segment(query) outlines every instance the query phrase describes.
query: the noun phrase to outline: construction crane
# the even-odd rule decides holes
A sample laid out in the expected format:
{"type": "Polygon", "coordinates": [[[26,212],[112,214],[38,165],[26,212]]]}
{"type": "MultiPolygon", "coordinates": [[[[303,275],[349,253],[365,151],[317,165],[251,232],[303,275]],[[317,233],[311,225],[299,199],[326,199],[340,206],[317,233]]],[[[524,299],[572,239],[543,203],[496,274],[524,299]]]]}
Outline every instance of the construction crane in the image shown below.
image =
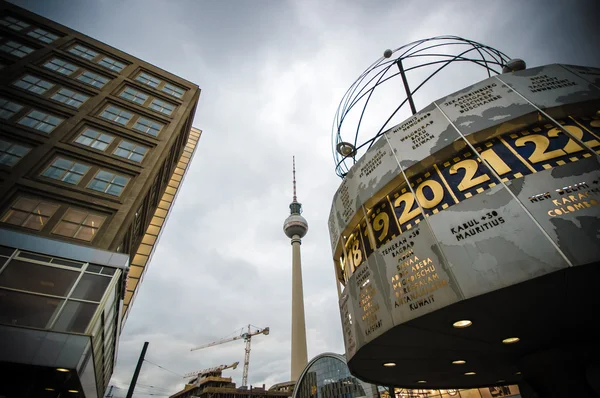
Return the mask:
{"type": "Polygon", "coordinates": [[[193,351],[218,345],[232,341],[242,339],[244,339],[245,343],[245,353],[243,373],[242,382],[242,387],[247,387],[248,373],[251,345],[251,337],[260,334],[269,335],[269,327],[261,328],[255,327],[255,331],[251,330],[252,325],[248,325],[248,329],[247,333],[242,332],[237,336],[232,337],[223,339],[207,344],[192,348],[190,351],[193,351]]]}

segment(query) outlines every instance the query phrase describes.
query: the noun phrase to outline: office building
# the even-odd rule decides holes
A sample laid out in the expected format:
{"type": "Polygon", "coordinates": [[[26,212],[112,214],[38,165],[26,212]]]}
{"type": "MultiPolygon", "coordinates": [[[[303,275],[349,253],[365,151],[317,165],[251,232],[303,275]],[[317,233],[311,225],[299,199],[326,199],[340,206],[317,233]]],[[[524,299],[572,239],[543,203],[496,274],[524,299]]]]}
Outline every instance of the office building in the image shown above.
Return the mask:
{"type": "Polygon", "coordinates": [[[130,311],[148,263],[201,135],[192,125],[200,91],[197,85],[71,29],[6,2],[0,2],[0,193],[0,242],[4,262],[0,269],[0,324],[4,349],[0,359],[4,374],[10,374],[12,382],[0,385],[0,395],[14,396],[18,384],[26,381],[27,389],[19,391],[21,396],[102,396],[112,373],[120,331],[130,311]],[[27,355],[17,352],[27,346],[27,355]]]}

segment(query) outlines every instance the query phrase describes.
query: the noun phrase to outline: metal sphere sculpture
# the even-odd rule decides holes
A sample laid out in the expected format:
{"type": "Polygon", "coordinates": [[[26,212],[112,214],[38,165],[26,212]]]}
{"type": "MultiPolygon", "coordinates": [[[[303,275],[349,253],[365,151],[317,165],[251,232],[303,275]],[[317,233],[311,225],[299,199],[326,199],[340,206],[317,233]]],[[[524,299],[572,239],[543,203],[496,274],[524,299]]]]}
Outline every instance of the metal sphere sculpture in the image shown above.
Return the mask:
{"type": "Polygon", "coordinates": [[[332,148],[336,174],[343,178],[351,167],[385,130],[393,126],[392,120],[408,102],[413,115],[417,112],[412,96],[441,71],[452,63],[465,62],[479,66],[487,72],[487,76],[525,69],[525,62],[519,59],[511,60],[503,53],[489,46],[470,40],[455,36],[438,36],[412,42],[394,50],[386,49],[383,55],[365,70],[346,92],[341,101],[335,114],[332,129],[332,148]],[[383,123],[373,131],[373,126],[369,127],[370,133],[360,132],[368,106],[376,89],[392,80],[396,83],[397,90],[402,91],[396,76],[401,76],[406,96],[390,115],[384,115],[383,123]],[[342,135],[342,125],[351,113],[358,118],[355,128],[353,123],[346,123],[351,125],[345,139],[342,135]],[[407,76],[410,72],[412,85],[417,83],[419,77],[423,80],[413,87],[409,87],[407,76]],[[428,75],[427,70],[431,71],[428,75]]]}

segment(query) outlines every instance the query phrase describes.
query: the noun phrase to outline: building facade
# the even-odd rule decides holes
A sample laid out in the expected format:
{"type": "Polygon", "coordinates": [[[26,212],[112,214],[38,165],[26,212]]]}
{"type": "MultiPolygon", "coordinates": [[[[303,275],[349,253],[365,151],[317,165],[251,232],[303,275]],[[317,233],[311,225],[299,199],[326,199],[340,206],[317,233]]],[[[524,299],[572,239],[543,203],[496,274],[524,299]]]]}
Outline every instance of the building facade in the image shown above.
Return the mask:
{"type": "MultiPolygon", "coordinates": [[[[71,300],[83,299],[71,295],[79,289],[77,281],[92,278],[87,274],[105,266],[112,284],[124,287],[115,290],[115,313],[106,320],[107,332],[114,335],[101,346],[110,360],[104,373],[95,368],[96,395],[74,388],[81,396],[102,396],[112,372],[120,330],[127,317],[154,248],[190,162],[201,134],[192,124],[200,92],[197,85],[71,29],[6,2],[0,2],[0,210],[0,241],[8,260],[0,269],[1,314],[0,322],[8,327],[30,333],[48,330],[95,339],[100,306],[107,298],[103,295],[95,296],[96,309],[86,321],[67,327],[60,321],[71,300]],[[31,271],[31,279],[41,278],[38,284],[19,285],[10,263],[17,260],[25,262],[38,261],[31,271]],[[61,292],[51,293],[50,285],[58,286],[59,275],[72,259],[78,264],[79,276],[61,292]],[[35,298],[19,312],[10,313],[11,303],[24,301],[16,296],[25,292],[35,298]],[[55,310],[45,309],[46,319],[26,315],[49,306],[49,302],[37,303],[40,296],[56,301],[55,310]],[[108,260],[119,258],[117,268],[108,260]],[[46,248],[43,253],[35,247],[46,248]]],[[[54,364],[56,368],[64,368],[81,379],[80,367],[54,364]]],[[[60,393],[53,386],[45,394],[60,393]]],[[[102,356],[93,351],[94,362],[102,356]]]]}

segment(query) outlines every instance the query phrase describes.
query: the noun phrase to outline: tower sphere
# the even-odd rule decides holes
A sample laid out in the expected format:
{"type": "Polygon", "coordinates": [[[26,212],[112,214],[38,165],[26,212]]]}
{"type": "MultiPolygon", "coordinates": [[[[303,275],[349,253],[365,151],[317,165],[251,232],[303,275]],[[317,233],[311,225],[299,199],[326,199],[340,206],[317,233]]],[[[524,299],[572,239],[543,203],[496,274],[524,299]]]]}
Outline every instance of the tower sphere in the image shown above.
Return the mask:
{"type": "Polygon", "coordinates": [[[285,233],[290,239],[297,234],[301,239],[305,236],[308,230],[308,224],[305,218],[300,215],[292,214],[285,220],[284,224],[283,229],[285,233]]]}

